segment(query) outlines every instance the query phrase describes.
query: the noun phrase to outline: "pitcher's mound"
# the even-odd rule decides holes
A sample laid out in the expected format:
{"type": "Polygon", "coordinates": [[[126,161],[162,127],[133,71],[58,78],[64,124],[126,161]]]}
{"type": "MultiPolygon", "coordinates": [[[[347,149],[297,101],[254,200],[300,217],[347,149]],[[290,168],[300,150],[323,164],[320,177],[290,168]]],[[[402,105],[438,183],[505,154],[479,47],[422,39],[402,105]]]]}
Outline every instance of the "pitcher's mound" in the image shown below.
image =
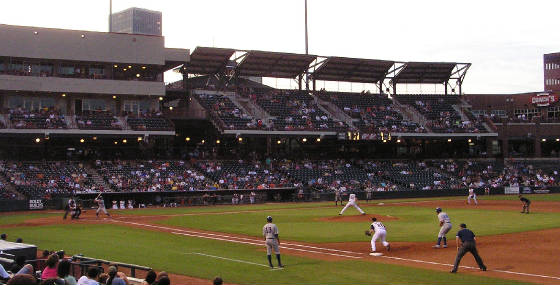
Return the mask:
{"type": "Polygon", "coordinates": [[[375,217],[380,221],[388,221],[397,220],[397,218],[392,216],[387,216],[372,214],[367,214],[365,215],[351,215],[345,216],[347,215],[338,216],[340,215],[329,217],[322,217],[317,219],[318,221],[337,222],[371,222],[371,217],[375,217]]]}

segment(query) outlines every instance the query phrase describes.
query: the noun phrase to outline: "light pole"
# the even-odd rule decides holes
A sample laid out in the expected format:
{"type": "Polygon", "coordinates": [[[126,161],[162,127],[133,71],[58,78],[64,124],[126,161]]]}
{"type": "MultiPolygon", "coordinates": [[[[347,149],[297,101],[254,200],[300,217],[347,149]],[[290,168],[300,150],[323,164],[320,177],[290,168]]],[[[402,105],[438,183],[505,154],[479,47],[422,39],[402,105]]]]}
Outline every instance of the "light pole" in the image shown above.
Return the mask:
{"type": "MultiPolygon", "coordinates": [[[[308,54],[308,37],[307,10],[307,0],[305,0],[305,52],[307,56],[308,54]]],[[[309,74],[307,68],[305,74],[306,87],[306,91],[309,91],[309,74]]]]}

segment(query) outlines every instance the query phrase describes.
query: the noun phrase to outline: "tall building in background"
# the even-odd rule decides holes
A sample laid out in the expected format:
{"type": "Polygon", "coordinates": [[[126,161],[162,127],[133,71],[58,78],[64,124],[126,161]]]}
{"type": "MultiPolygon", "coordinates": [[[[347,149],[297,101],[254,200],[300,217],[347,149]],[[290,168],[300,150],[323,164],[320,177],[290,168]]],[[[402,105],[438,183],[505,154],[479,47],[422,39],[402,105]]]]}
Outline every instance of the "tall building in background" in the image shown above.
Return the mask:
{"type": "Polygon", "coordinates": [[[112,24],[110,32],[127,33],[134,34],[153,35],[162,36],[162,13],[158,11],[154,11],[140,8],[133,7],[111,15],[112,24]]]}
{"type": "Polygon", "coordinates": [[[552,53],[548,54],[544,54],[543,58],[544,68],[544,91],[550,91],[555,92],[557,95],[560,90],[560,53],[552,53]]]}

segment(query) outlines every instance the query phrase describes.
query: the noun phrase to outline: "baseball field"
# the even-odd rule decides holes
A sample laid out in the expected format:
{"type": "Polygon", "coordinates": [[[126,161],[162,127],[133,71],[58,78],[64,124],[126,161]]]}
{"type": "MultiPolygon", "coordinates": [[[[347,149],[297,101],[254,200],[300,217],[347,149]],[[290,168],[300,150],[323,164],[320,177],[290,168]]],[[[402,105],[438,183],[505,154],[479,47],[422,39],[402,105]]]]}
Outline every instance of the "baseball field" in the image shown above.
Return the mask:
{"type": "Polygon", "coordinates": [[[337,215],[341,208],[333,203],[294,203],[121,210],[109,210],[114,217],[96,219],[94,210],[88,209],[78,221],[62,220],[62,212],[51,211],[0,214],[0,232],[7,233],[10,241],[22,236],[24,242],[35,244],[40,248],[54,250],[64,249],[67,254],[82,254],[92,257],[147,266],[172,273],[172,284],[210,284],[213,277],[220,276],[229,284],[560,284],[558,242],[560,238],[560,194],[526,195],[532,201],[530,214],[520,214],[522,206],[516,196],[479,196],[479,206],[465,204],[466,197],[450,198],[359,201],[359,206],[368,213],[362,216],[351,207],[341,216],[337,215]],[[456,252],[454,239],[460,223],[465,223],[477,236],[477,247],[489,271],[483,272],[478,269],[471,254],[464,256],[457,274],[449,274],[456,252]],[[262,234],[262,228],[270,214],[280,233],[282,260],[286,267],[272,270],[268,267],[262,234]],[[387,239],[392,245],[388,253],[378,241],[377,247],[383,256],[370,256],[370,237],[363,235],[371,222],[371,217],[375,217],[387,226],[387,239]],[[448,235],[450,248],[433,249],[440,226],[435,211],[440,206],[451,218],[454,227],[448,235]]]}

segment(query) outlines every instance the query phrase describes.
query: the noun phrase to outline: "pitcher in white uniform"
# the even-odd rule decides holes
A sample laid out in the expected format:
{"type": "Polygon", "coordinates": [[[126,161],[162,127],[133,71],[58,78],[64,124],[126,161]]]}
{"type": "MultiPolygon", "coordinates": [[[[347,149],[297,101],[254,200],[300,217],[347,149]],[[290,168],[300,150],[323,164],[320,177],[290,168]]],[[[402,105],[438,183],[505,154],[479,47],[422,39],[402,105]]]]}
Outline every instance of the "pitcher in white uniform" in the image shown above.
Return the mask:
{"type": "Polygon", "coordinates": [[[473,188],[469,188],[469,193],[467,203],[470,204],[472,198],[474,201],[475,205],[479,205],[478,204],[476,196],[476,193],[475,193],[473,188]]]}
{"type": "Polygon", "coordinates": [[[352,194],[349,195],[349,201],[341,211],[338,215],[342,215],[349,206],[353,206],[354,207],[363,215],[365,215],[365,213],[357,204],[357,200],[356,195],[352,193],[352,194]]]}
{"type": "Polygon", "coordinates": [[[390,245],[386,240],[386,234],[387,236],[386,228],[383,224],[382,222],[378,222],[376,218],[372,216],[372,223],[370,227],[370,231],[373,235],[371,241],[371,247],[372,253],[376,253],[376,247],[375,243],[379,238],[384,246],[386,247],[387,251],[390,251],[390,245]]]}

